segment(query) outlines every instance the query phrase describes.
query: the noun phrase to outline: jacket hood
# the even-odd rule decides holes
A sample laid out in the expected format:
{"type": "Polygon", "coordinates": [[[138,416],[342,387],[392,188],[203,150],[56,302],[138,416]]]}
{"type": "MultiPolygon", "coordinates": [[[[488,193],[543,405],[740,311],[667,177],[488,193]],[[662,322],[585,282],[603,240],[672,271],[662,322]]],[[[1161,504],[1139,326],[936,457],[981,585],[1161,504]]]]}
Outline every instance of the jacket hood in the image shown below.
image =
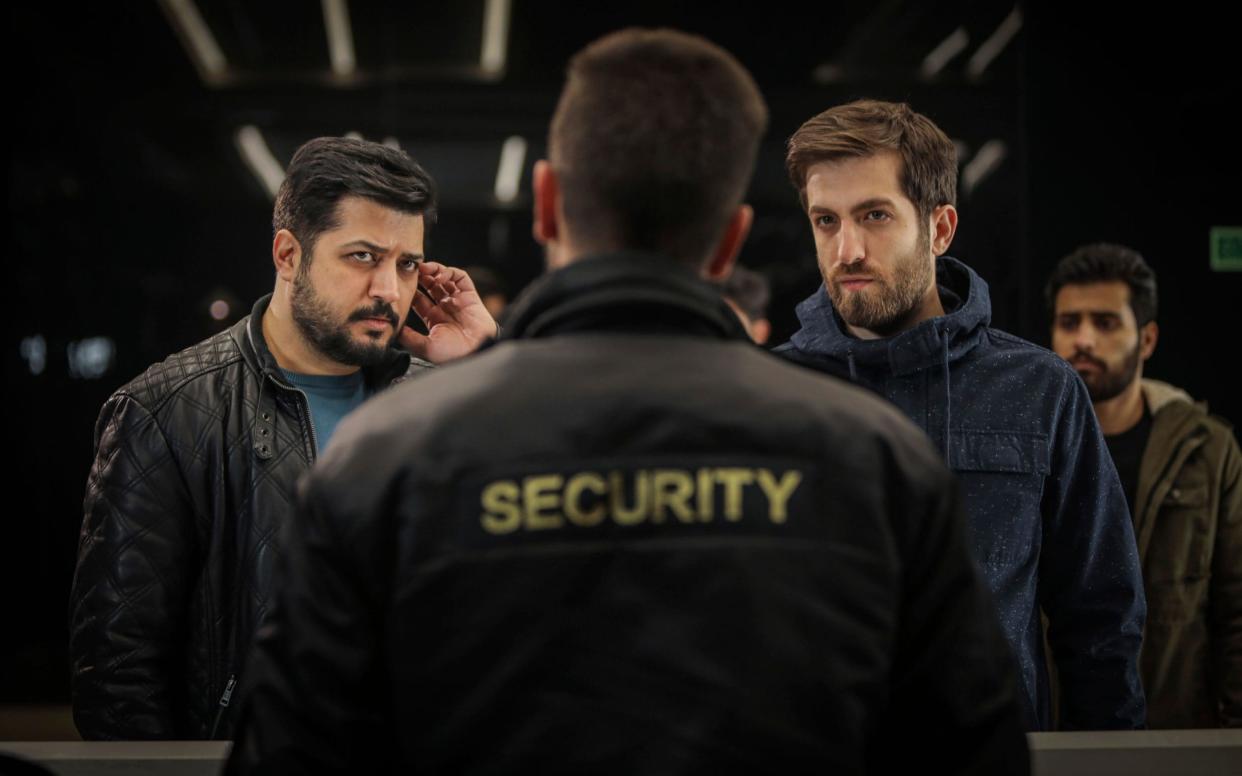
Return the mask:
{"type": "Polygon", "coordinates": [[[724,300],[718,288],[700,278],[687,266],[670,258],[638,252],[618,252],[583,258],[537,279],[513,304],[502,339],[527,338],[585,331],[613,331],[633,333],[668,332],[728,339],[748,339],[745,328],[724,300]]]}
{"type": "Polygon", "coordinates": [[[1183,390],[1167,383],[1151,379],[1144,378],[1141,384],[1142,390],[1147,402],[1150,413],[1154,415],[1161,409],[1173,402],[1184,402],[1190,404],[1195,404],[1190,395],[1183,390]]]}
{"type": "Polygon", "coordinates": [[[921,322],[911,329],[891,337],[873,340],[858,339],[850,334],[834,309],[823,284],[795,309],[802,328],[790,339],[794,348],[810,355],[849,363],[851,375],[856,365],[867,367],[885,367],[899,377],[944,362],[957,360],[974,348],[991,318],[990,299],[986,282],[969,267],[952,257],[944,256],[936,261],[937,285],[946,314],[921,322]]]}

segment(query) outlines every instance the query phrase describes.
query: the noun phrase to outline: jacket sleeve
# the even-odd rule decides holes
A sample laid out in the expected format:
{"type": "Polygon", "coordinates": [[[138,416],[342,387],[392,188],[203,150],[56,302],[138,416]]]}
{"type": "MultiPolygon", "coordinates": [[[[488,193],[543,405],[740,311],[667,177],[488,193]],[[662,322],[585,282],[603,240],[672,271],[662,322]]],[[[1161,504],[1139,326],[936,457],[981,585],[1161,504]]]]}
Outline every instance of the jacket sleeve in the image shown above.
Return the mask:
{"type": "MultiPolygon", "coordinates": [[[[386,541],[381,531],[363,531],[358,524],[342,530],[342,513],[323,494],[334,487],[318,468],[303,481],[294,518],[286,525],[274,583],[276,597],[266,620],[257,633],[243,673],[235,740],[225,773],[384,773],[397,737],[379,711],[386,707],[387,690],[379,678],[383,669],[380,644],[387,593],[385,572],[396,538],[386,541]]],[[[350,489],[335,485],[337,493],[348,500],[350,489]]]]}
{"type": "MultiPolygon", "coordinates": [[[[1015,660],[996,616],[996,607],[971,558],[955,482],[945,469],[933,489],[919,488],[922,498],[899,508],[906,526],[897,539],[902,563],[902,601],[899,631],[896,637],[889,709],[876,725],[869,770],[879,773],[907,771],[911,751],[937,764],[933,770],[962,774],[1026,774],[1031,766],[1023,726],[1015,660]]],[[[887,491],[891,493],[910,492],[909,483],[896,482],[887,491]]],[[[929,448],[928,461],[943,469],[929,448]]]]}
{"type": "Polygon", "coordinates": [[[172,708],[182,669],[182,628],[194,554],[194,516],[177,463],[155,418],[137,400],[120,392],[105,403],[96,426],[96,453],[87,484],[77,562],[70,598],[70,645],[72,699],[76,725],[84,739],[146,739],[175,737],[172,708]]]}
{"type": "Polygon", "coordinates": [[[1053,443],[1051,471],[1043,493],[1043,543],[1040,555],[1040,600],[1049,621],[1048,638],[1061,685],[1060,728],[1067,730],[1137,729],[1146,725],[1146,705],[1137,667],[1147,610],[1132,522],[1122,486],[1098,425],[1085,385],[1075,379],[1066,381],[1053,443]]]}
{"type": "Polygon", "coordinates": [[[1228,436],[1222,472],[1220,506],[1213,560],[1209,605],[1209,613],[1213,643],[1213,675],[1217,677],[1218,699],[1220,703],[1220,725],[1228,727],[1242,727],[1242,454],[1230,428],[1221,432],[1228,436]]]}

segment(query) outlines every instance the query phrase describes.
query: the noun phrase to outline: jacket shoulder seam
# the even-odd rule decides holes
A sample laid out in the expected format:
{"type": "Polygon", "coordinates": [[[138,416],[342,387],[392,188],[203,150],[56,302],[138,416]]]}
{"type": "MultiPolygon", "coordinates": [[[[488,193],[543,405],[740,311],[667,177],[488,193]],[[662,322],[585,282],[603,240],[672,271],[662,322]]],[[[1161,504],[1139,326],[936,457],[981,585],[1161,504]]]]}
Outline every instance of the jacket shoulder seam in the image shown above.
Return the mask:
{"type": "Polygon", "coordinates": [[[242,353],[236,349],[236,343],[231,344],[235,351],[218,363],[198,365],[193,371],[180,377],[172,382],[155,389],[146,388],[137,384],[154,369],[174,358],[201,348],[213,340],[209,340],[179,352],[150,367],[138,376],[115,391],[113,397],[123,396],[138,404],[154,416],[169,401],[189,384],[199,379],[244,361],[242,353]]]}

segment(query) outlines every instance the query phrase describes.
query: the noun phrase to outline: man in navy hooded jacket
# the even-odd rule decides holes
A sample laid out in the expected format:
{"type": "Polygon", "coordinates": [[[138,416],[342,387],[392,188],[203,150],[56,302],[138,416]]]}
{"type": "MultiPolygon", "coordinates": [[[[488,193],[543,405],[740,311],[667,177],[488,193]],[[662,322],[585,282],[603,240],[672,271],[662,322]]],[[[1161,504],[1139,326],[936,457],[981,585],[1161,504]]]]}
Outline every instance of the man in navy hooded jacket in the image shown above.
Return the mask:
{"type": "Polygon", "coordinates": [[[1074,371],[1051,352],[989,326],[991,311],[986,283],[965,264],[945,255],[956,230],[956,148],[930,120],[902,104],[863,100],[831,109],[807,121],[789,141],[787,167],[812,225],[824,285],[796,308],[802,328],[778,351],[790,359],[868,387],[889,399],[928,433],[960,479],[974,556],[993,593],[1000,619],[1018,661],[1030,729],[1049,729],[1052,715],[1040,611],[1048,615],[1048,640],[1060,683],[1059,726],[1065,729],[1142,728],[1146,705],[1136,669],[1146,609],[1134,536],[1123,491],[1098,427],[1086,389],[1074,371]]]}

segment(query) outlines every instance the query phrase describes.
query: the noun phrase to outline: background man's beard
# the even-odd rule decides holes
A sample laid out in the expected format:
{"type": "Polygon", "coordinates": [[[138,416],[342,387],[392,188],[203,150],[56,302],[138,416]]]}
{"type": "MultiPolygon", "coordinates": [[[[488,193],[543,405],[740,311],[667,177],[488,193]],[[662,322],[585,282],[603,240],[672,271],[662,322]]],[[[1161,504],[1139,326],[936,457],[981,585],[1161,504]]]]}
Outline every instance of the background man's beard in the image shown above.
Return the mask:
{"type": "Polygon", "coordinates": [[[360,342],[353,338],[348,328],[349,321],[372,315],[389,317],[395,332],[398,321],[386,305],[378,304],[383,310],[356,310],[345,322],[336,322],[326,303],[318,296],[306,274],[300,270],[292,285],[291,302],[292,317],[302,335],[313,348],[336,363],[364,367],[375,366],[384,361],[390,337],[375,336],[365,343],[360,342]]]}
{"type": "Polygon", "coordinates": [[[1137,342],[1134,348],[1127,354],[1121,366],[1116,370],[1111,370],[1100,360],[1090,357],[1093,362],[1098,366],[1100,371],[1082,376],[1093,402],[1107,401],[1118,396],[1132,384],[1137,375],[1139,363],[1139,346],[1137,342]]]}

